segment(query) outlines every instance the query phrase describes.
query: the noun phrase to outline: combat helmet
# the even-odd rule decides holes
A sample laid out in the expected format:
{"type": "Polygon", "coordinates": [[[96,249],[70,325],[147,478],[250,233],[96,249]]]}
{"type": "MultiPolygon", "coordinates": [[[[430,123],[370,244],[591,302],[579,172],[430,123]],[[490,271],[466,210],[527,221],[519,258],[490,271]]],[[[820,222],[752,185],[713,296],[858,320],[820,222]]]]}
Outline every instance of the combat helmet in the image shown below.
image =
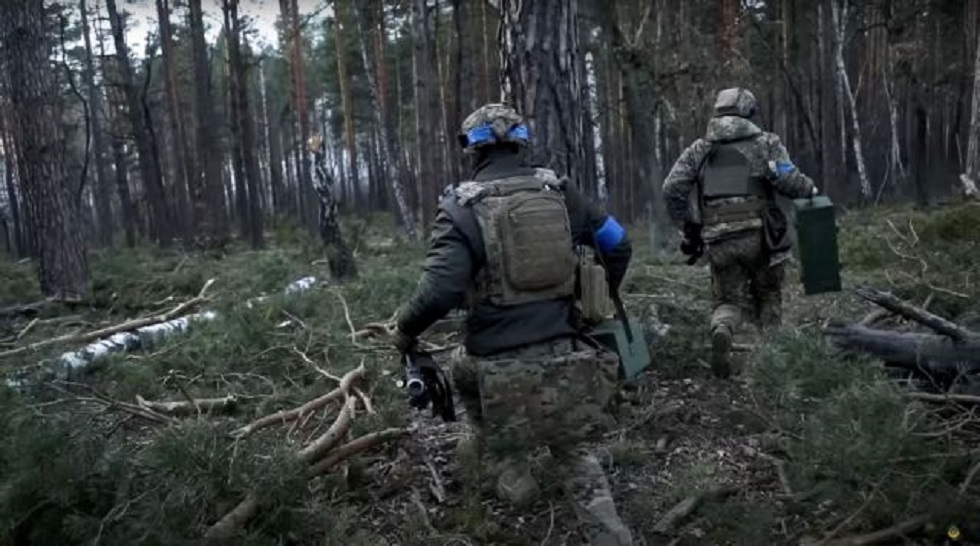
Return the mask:
{"type": "Polygon", "coordinates": [[[461,146],[468,152],[483,147],[505,142],[515,143],[521,146],[527,146],[529,138],[529,131],[521,115],[512,107],[503,103],[490,103],[482,106],[473,112],[463,121],[458,138],[461,146]]]}
{"type": "Polygon", "coordinates": [[[749,90],[735,87],[722,90],[718,94],[714,106],[714,113],[715,117],[724,116],[737,116],[745,118],[750,118],[756,113],[757,103],[755,96],[749,90]]]}

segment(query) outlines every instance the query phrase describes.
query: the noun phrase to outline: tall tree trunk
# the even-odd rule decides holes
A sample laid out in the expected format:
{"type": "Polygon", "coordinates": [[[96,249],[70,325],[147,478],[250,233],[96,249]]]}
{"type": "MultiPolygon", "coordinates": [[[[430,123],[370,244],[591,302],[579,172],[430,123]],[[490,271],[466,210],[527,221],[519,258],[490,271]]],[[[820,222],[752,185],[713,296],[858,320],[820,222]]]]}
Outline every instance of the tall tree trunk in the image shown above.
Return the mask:
{"type": "Polygon", "coordinates": [[[353,111],[353,102],[350,79],[348,75],[344,37],[346,29],[344,10],[349,6],[349,2],[338,2],[335,6],[335,27],[334,31],[337,66],[344,122],[344,140],[349,162],[348,170],[355,203],[356,203],[360,186],[358,158],[355,134],[355,125],[353,111]]]}
{"type": "Polygon", "coordinates": [[[286,32],[289,40],[285,45],[289,50],[292,87],[293,111],[298,124],[299,139],[293,153],[297,156],[296,166],[297,170],[300,216],[304,225],[316,230],[315,212],[313,214],[313,191],[310,169],[309,155],[304,150],[310,135],[304,61],[302,29],[299,17],[297,0],[280,0],[280,7],[284,20],[288,22],[286,32]]]}
{"type": "Polygon", "coordinates": [[[843,50],[846,37],[846,27],[849,10],[849,0],[831,0],[831,10],[835,39],[835,64],[841,92],[848,103],[852,122],[852,141],[858,173],[862,198],[866,200],[871,198],[872,192],[864,160],[861,128],[856,101],[851,86],[846,67],[843,50]]]}
{"type": "Polygon", "coordinates": [[[229,70],[234,87],[236,109],[232,115],[238,118],[238,128],[240,132],[240,146],[243,163],[244,185],[247,192],[246,209],[247,219],[245,233],[253,249],[262,248],[264,241],[260,191],[261,181],[257,152],[255,123],[249,99],[249,90],[248,63],[244,57],[247,45],[243,46],[245,31],[242,20],[238,15],[238,0],[224,0],[228,6],[227,15],[231,25],[229,33],[229,70]]]}
{"type": "Polygon", "coordinates": [[[974,61],[974,77],[971,120],[969,128],[968,149],[965,168],[965,172],[961,176],[964,192],[967,197],[974,199],[980,199],[980,192],[978,192],[978,184],[980,184],[980,31],[978,31],[976,53],[974,61]]]}
{"type": "Polygon", "coordinates": [[[403,177],[406,172],[404,157],[398,145],[392,125],[384,119],[381,113],[378,84],[368,53],[368,47],[359,7],[355,6],[353,12],[362,62],[368,85],[369,94],[372,102],[375,122],[381,134],[381,145],[382,159],[387,179],[391,185],[399,211],[401,221],[409,239],[414,241],[417,237],[417,231],[415,223],[415,217],[408,203],[406,185],[403,177]]]}
{"type": "Polygon", "coordinates": [[[533,138],[528,151],[528,160],[533,164],[547,165],[561,175],[567,175],[582,188],[590,187],[583,143],[582,77],[580,71],[578,29],[578,0],[540,0],[533,2],[501,0],[501,70],[503,95],[526,119],[533,138]]]}
{"type": "Polygon", "coordinates": [[[415,82],[416,161],[418,165],[417,179],[422,220],[423,226],[429,226],[433,220],[440,188],[439,184],[441,160],[439,141],[435,134],[439,126],[439,99],[438,82],[432,40],[431,15],[427,0],[412,0],[412,13],[414,49],[413,62],[415,82]]]}
{"type": "Polygon", "coordinates": [[[0,7],[0,43],[5,44],[0,50],[7,80],[7,95],[10,105],[19,158],[19,180],[38,258],[37,267],[41,292],[47,296],[69,300],[79,300],[89,297],[90,287],[87,254],[81,226],[78,196],[74,194],[67,165],[68,152],[61,125],[62,106],[56,77],[50,63],[51,47],[47,40],[44,8],[42,2],[1,2],[0,7]]]}
{"type": "MultiPolygon", "coordinates": [[[[624,161],[624,172],[636,172],[641,183],[650,185],[648,194],[652,201],[652,229],[659,245],[663,246],[669,242],[670,224],[663,203],[663,168],[657,161],[656,112],[661,94],[652,78],[654,68],[648,65],[648,59],[644,52],[628,43],[619,22],[616,10],[611,9],[604,12],[602,23],[611,38],[616,62],[621,74],[625,108],[622,132],[626,137],[623,142],[624,153],[628,153],[633,159],[624,161]]],[[[629,217],[634,215],[635,199],[626,198],[630,206],[629,217]]],[[[635,183],[628,186],[635,191],[635,183]]],[[[619,183],[626,183],[625,179],[619,183]]]]}
{"type": "Polygon", "coordinates": [[[92,47],[88,11],[86,0],[80,0],[79,4],[86,55],[84,57],[86,85],[87,86],[93,149],[96,167],[97,181],[93,188],[93,192],[98,220],[98,241],[105,246],[111,246],[113,242],[113,221],[111,203],[111,184],[105,139],[103,120],[104,111],[101,93],[95,83],[96,70],[93,60],[95,55],[92,47]]]}
{"type": "Polygon", "coordinates": [[[113,36],[118,67],[125,97],[130,128],[137,146],[139,164],[149,212],[149,223],[153,238],[159,243],[165,246],[173,241],[175,228],[164,189],[160,168],[150,135],[149,128],[143,115],[143,108],[129,59],[129,51],[125,39],[125,33],[122,19],[116,7],[116,0],[105,0],[113,36]]]}
{"type": "Polygon", "coordinates": [[[244,241],[250,239],[250,220],[249,200],[244,163],[244,155],[249,152],[242,147],[244,118],[241,102],[243,92],[242,69],[240,55],[240,43],[234,21],[237,17],[237,0],[222,0],[221,4],[227,41],[226,61],[225,66],[228,85],[226,89],[227,93],[228,115],[232,156],[232,172],[236,206],[236,212],[240,235],[244,241]]]}
{"type": "Polygon", "coordinates": [[[260,84],[262,96],[263,113],[268,157],[269,178],[272,192],[272,207],[275,214],[279,215],[290,210],[283,180],[282,153],[280,136],[281,130],[278,118],[269,106],[270,99],[268,95],[265,72],[267,64],[263,61],[260,65],[260,84]]]}
{"type": "Polygon", "coordinates": [[[222,179],[222,159],[216,136],[217,121],[211,87],[211,72],[206,41],[201,0],[189,0],[189,17],[194,79],[194,93],[196,148],[199,155],[195,170],[192,174],[190,191],[193,202],[195,229],[200,238],[199,242],[206,245],[219,244],[227,237],[228,223],[222,179]]]}
{"type": "Polygon", "coordinates": [[[177,198],[175,217],[179,220],[179,229],[185,242],[193,239],[194,232],[189,191],[192,181],[193,173],[197,172],[192,149],[184,124],[180,103],[176,71],[176,55],[170,18],[170,0],[156,0],[159,24],[161,47],[164,65],[165,85],[171,130],[171,157],[177,173],[174,181],[177,198]]]}

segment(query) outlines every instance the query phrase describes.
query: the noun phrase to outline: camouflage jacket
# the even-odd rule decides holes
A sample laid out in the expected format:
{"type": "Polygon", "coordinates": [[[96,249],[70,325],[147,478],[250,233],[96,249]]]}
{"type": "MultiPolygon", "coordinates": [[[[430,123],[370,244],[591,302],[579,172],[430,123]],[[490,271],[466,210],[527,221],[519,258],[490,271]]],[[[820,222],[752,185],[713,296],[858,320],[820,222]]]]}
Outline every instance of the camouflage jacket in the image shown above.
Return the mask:
{"type": "MultiPolygon", "coordinates": [[[[422,276],[414,294],[397,316],[397,326],[401,332],[413,337],[419,335],[454,308],[463,306],[480,270],[486,262],[486,254],[478,224],[472,209],[460,205],[453,190],[443,196],[432,228],[422,276]]],[[[499,307],[487,302],[477,302],[468,310],[464,345],[468,353],[477,356],[488,356],[506,350],[575,333],[571,323],[573,302],[568,299],[555,299],[508,307],[499,307]]],[[[606,221],[607,213],[571,185],[566,184],[564,192],[574,242],[595,248],[594,231],[606,221]]],[[[489,153],[487,159],[475,168],[470,180],[485,181],[534,173],[534,169],[524,164],[519,156],[509,152],[489,153]]],[[[610,283],[616,290],[624,277],[633,251],[629,239],[624,238],[614,249],[603,255],[610,283]]]]}
{"type": "MultiPolygon", "coordinates": [[[[701,181],[701,172],[707,156],[713,144],[751,139],[754,144],[750,149],[750,161],[753,175],[769,181],[777,194],[792,198],[805,197],[810,195],[814,186],[813,182],[793,165],[788,153],[777,135],[763,131],[748,119],[735,116],[721,116],[710,119],[705,137],[697,140],[686,149],[674,164],[663,185],[665,203],[671,220],[678,229],[683,229],[684,224],[692,221],[690,202],[691,193],[701,181]],[[771,171],[770,161],[779,166],[777,174],[771,171]]],[[[744,230],[760,228],[762,224],[760,218],[738,222],[706,226],[702,234],[705,241],[716,240],[744,230]]],[[[736,197],[720,201],[732,203],[743,199],[736,197]]]]}

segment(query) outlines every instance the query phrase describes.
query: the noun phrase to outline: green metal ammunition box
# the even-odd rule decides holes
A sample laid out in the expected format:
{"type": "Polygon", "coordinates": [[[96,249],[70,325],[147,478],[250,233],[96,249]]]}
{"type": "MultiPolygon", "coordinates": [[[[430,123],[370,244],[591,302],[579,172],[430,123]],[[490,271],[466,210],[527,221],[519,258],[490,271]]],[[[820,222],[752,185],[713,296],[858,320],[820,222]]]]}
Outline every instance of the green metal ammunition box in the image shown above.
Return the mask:
{"type": "Polygon", "coordinates": [[[828,197],[820,195],[813,198],[794,199],[793,203],[794,207],[797,252],[801,270],[801,281],[804,287],[804,292],[808,295],[841,290],[840,267],[834,206],[828,197]]]}
{"type": "Polygon", "coordinates": [[[650,365],[651,360],[647,343],[641,323],[635,317],[629,317],[629,323],[633,338],[632,344],[628,340],[624,326],[620,318],[608,319],[600,323],[588,333],[600,343],[620,355],[620,379],[631,381],[638,377],[640,373],[650,365]]]}

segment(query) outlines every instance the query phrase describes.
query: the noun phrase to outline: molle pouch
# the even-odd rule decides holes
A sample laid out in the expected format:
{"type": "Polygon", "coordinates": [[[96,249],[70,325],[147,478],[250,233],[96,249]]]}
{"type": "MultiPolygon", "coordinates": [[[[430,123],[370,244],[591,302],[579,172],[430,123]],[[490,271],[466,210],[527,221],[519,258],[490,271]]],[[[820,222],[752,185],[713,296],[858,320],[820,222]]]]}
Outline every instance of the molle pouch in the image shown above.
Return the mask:
{"type": "Polygon", "coordinates": [[[609,293],[609,288],[604,268],[595,262],[594,255],[591,249],[581,248],[579,252],[578,265],[578,285],[577,304],[581,318],[585,326],[594,326],[614,316],[615,308],[609,293]]]}
{"type": "Polygon", "coordinates": [[[615,354],[585,349],[561,355],[543,356],[533,359],[479,360],[477,367],[483,422],[488,434],[488,448],[499,453],[512,450],[525,451],[544,445],[553,446],[566,446],[597,439],[615,424],[609,409],[617,388],[618,359],[615,354]]]}
{"type": "Polygon", "coordinates": [[[761,215],[763,226],[763,235],[766,250],[771,254],[788,251],[791,247],[791,240],[789,226],[788,215],[779,202],[773,201],[769,201],[761,211],[761,215]]]}

